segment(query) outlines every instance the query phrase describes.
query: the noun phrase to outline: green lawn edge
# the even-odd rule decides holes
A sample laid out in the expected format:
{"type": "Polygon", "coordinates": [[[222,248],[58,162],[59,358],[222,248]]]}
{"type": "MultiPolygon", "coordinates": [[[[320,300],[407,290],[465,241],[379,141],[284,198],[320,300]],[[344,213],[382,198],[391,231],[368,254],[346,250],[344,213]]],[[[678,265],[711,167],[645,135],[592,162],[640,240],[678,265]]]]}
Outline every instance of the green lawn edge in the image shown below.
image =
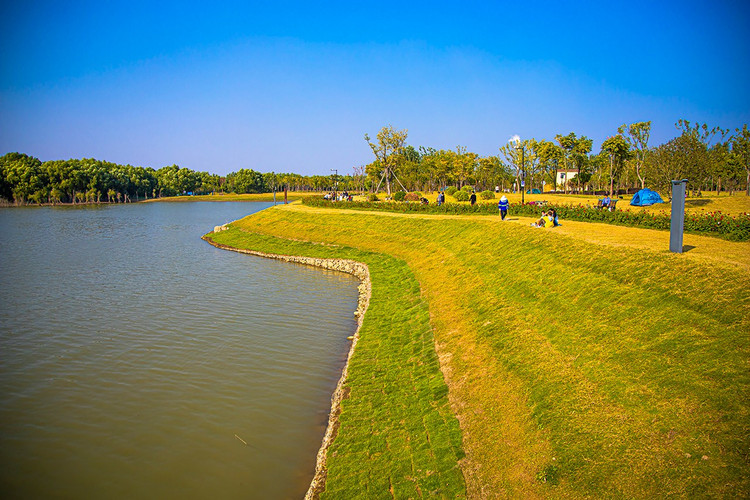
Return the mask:
{"type": "Polygon", "coordinates": [[[348,376],[344,386],[346,396],[342,402],[338,431],[327,453],[325,489],[319,498],[466,498],[466,485],[458,462],[464,457],[460,425],[449,405],[447,388],[436,353],[427,303],[421,296],[419,284],[405,262],[393,257],[343,246],[319,245],[237,230],[230,225],[228,230],[203,236],[215,243],[235,248],[274,254],[321,258],[349,259],[364,263],[369,267],[372,290],[368,309],[359,333],[359,341],[349,361],[348,376]]]}
{"type": "Polygon", "coordinates": [[[734,497],[748,490],[750,465],[747,445],[750,432],[750,373],[747,362],[750,351],[750,277],[739,266],[691,260],[665,251],[607,247],[490,218],[435,217],[425,218],[391,216],[380,213],[307,209],[299,206],[268,209],[232,224],[246,232],[285,237],[278,253],[293,254],[296,241],[312,241],[336,255],[337,245],[385,254],[405,261],[416,276],[432,315],[431,322],[448,382],[454,411],[460,420],[467,456],[461,463],[470,497],[628,498],[683,497],[734,497]]]}

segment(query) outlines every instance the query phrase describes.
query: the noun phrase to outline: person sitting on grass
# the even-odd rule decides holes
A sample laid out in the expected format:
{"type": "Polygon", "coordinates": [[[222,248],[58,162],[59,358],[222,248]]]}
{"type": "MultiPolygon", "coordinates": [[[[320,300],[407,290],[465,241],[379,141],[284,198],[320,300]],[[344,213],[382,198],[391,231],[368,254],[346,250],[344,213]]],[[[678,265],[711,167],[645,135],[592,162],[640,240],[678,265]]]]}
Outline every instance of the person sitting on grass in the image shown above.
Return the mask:
{"type": "Polygon", "coordinates": [[[548,217],[552,220],[553,226],[554,227],[560,226],[559,225],[559,223],[557,214],[555,209],[550,209],[548,213],[548,217]]]}
{"type": "Polygon", "coordinates": [[[546,223],[549,221],[548,216],[546,211],[543,211],[540,219],[537,221],[530,224],[533,227],[545,227],[546,223]]]}

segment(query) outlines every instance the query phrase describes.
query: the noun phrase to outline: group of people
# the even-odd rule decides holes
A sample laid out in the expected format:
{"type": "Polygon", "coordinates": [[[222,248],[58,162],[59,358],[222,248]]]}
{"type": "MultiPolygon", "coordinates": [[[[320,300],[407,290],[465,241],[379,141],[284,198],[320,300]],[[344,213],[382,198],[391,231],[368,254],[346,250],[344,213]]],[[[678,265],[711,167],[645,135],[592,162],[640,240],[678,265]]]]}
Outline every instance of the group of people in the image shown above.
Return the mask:
{"type": "MultiPolygon", "coordinates": [[[[558,216],[555,209],[550,209],[546,211],[543,211],[541,217],[538,221],[531,223],[531,226],[536,227],[555,227],[559,225],[558,216]]],[[[509,202],[506,196],[504,195],[499,199],[498,207],[502,221],[506,219],[509,207],[509,202]]]]}
{"type": "Polygon", "coordinates": [[[353,201],[352,195],[346,191],[340,193],[330,192],[324,195],[324,199],[328,200],[337,201],[353,201]]]}
{"type": "Polygon", "coordinates": [[[547,211],[543,211],[541,217],[538,221],[531,223],[531,227],[548,227],[555,227],[559,225],[557,213],[553,208],[547,211]]]}

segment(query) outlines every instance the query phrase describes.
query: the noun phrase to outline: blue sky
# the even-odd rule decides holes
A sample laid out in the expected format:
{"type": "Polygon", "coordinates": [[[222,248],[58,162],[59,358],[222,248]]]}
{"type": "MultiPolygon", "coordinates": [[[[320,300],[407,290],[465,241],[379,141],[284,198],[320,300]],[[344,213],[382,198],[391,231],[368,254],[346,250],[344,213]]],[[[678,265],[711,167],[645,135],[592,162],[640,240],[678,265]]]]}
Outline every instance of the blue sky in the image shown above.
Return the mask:
{"type": "Polygon", "coordinates": [[[623,123],[652,120],[651,146],[663,143],[678,134],[674,124],[681,118],[734,129],[750,121],[750,1],[621,2],[393,2],[261,2],[46,2],[32,1],[1,3],[0,19],[0,154],[17,150],[46,160],[86,157],[153,168],[174,164],[219,175],[242,169],[328,175],[333,167],[343,174],[374,159],[363,137],[389,124],[409,131],[408,144],[448,149],[461,145],[483,156],[496,154],[512,135],[546,140],[572,131],[594,139],[594,150],[623,123]]]}

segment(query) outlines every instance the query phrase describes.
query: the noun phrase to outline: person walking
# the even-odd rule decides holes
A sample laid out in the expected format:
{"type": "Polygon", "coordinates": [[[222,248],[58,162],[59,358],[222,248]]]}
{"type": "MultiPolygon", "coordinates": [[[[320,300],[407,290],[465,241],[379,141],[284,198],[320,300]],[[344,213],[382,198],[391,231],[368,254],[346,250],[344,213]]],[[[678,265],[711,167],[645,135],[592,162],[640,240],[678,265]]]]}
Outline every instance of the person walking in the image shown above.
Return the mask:
{"type": "Polygon", "coordinates": [[[504,221],[507,215],[509,204],[507,197],[504,194],[500,199],[498,206],[500,213],[502,222],[503,221],[504,221]]]}

